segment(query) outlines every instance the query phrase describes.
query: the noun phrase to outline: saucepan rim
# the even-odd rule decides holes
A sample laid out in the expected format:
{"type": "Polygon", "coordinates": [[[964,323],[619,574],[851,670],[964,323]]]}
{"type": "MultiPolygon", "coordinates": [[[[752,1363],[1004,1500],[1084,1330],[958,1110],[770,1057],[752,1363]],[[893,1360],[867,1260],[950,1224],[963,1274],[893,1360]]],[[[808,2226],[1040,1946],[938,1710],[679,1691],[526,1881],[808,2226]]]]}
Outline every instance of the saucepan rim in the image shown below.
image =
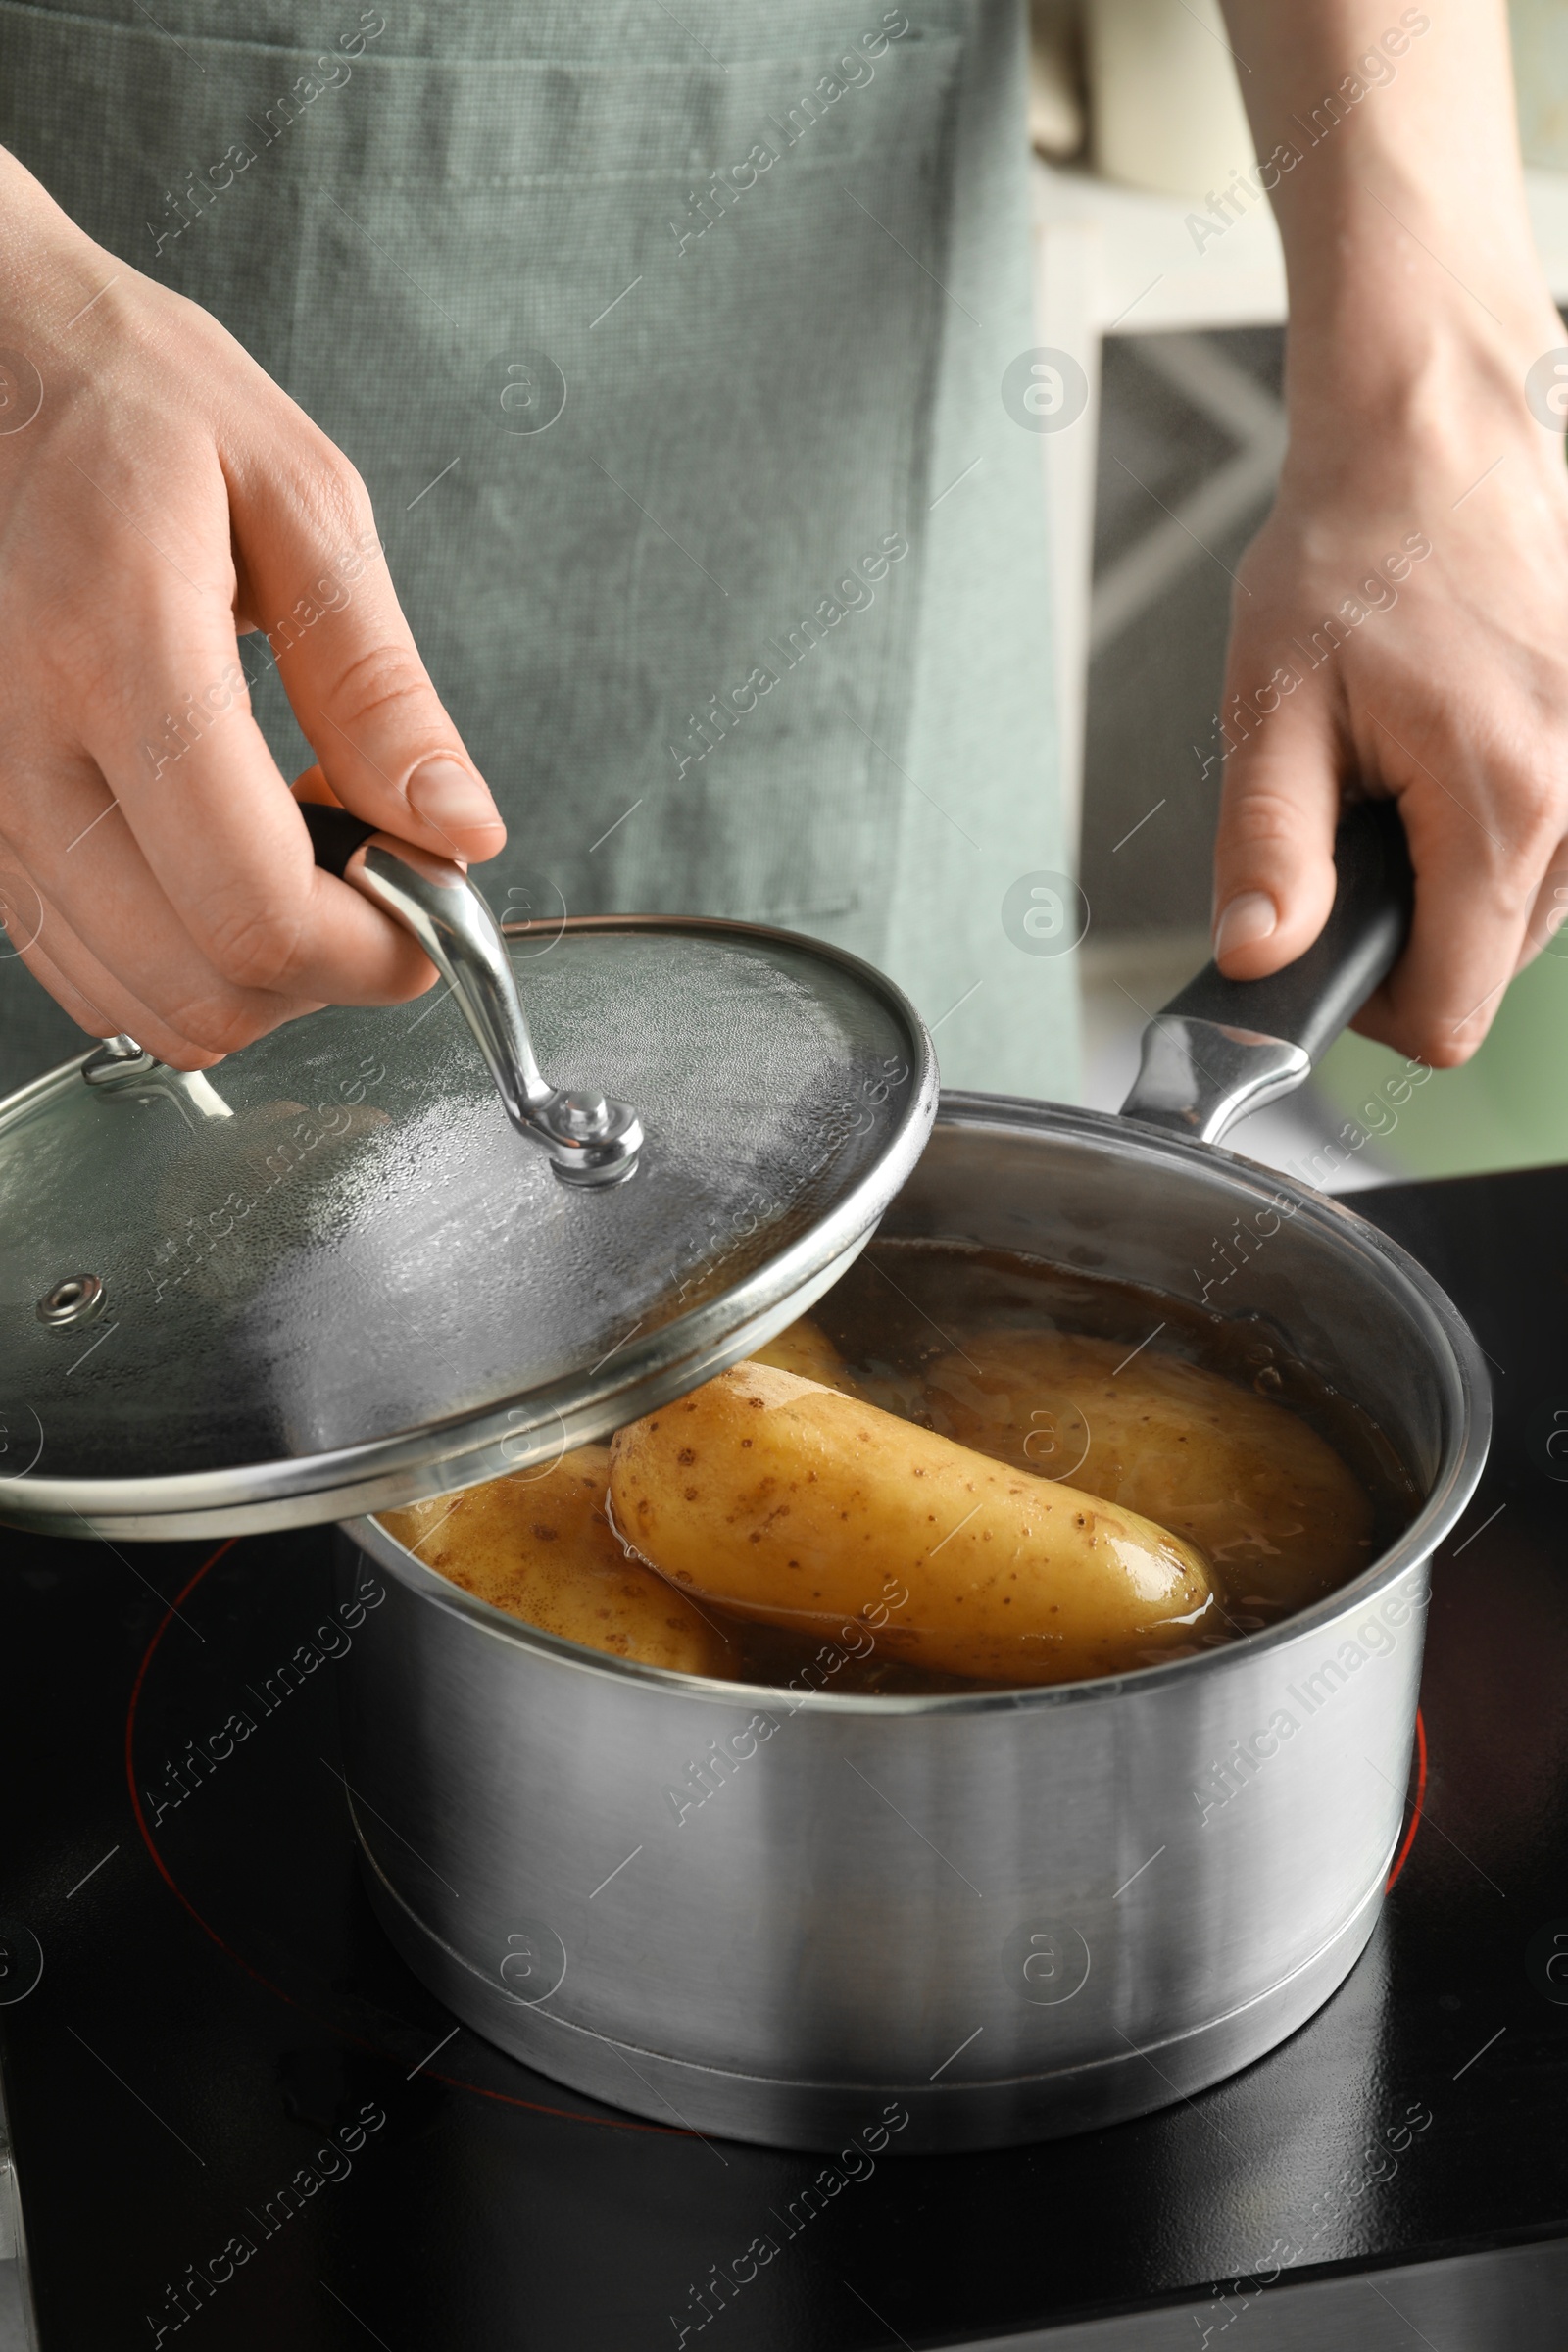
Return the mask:
{"type": "Polygon", "coordinates": [[[1292,1200],[1296,1221],[1362,1254],[1369,1270],[1430,1333],[1429,1367],[1442,1386],[1444,1450],[1431,1489],[1411,1524],[1355,1578],[1302,1611],[1225,1646],[1114,1676],[971,1691],[893,1695],[808,1691],[702,1676],[612,1657],[529,1627],[449,1583],[368,1516],[338,1523],[348,1539],[415,1594],[496,1640],[563,1666],[646,1690],[735,1708],[885,1720],[996,1713],[1085,1703],[1162,1688],[1176,1678],[1234,1671],[1360,1611],[1390,1586],[1430,1559],[1469,1503],[1484,1467],[1491,1437],[1491,1393],[1482,1350],[1456,1307],[1417,1259],[1344,1203],[1244,1156],[1109,1114],[1008,1097],[943,1091],[933,1129],[981,1128],[1080,1140],[1108,1149],[1116,1157],[1172,1161],[1223,1178],[1231,1195],[1292,1200]]]}

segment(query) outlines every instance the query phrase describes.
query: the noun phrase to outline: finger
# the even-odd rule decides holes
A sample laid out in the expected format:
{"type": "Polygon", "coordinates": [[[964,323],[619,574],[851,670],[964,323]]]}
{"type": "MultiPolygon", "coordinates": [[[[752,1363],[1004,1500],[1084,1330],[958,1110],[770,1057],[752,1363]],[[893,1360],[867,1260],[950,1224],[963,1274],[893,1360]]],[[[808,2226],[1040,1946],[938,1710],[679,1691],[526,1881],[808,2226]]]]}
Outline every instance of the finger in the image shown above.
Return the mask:
{"type": "Polygon", "coordinates": [[[100,1041],[118,1034],[100,1008],[82,994],[35,942],[30,948],[18,954],[18,958],[84,1034],[82,1052],[89,1050],[88,1041],[100,1041]]]}
{"type": "MultiPolygon", "coordinates": [[[[232,1016],[216,1012],[206,999],[177,1006],[172,1020],[102,962],[20,865],[10,868],[6,890],[29,919],[12,930],[20,959],[74,1018],[98,1038],[126,1033],[160,1059],[184,1069],[206,1068],[221,1060],[232,1043],[214,1048],[210,1037],[232,1016]]],[[[298,1014],[318,1008],[309,1003],[260,993],[244,1017],[242,1034],[229,1027],[223,1034],[234,1043],[246,1043],[298,1014]]]]}
{"type": "MultiPolygon", "coordinates": [[[[56,959],[45,952],[40,940],[19,952],[18,958],[90,1039],[100,1041],[122,1033],[136,1038],[137,1044],[143,1043],[143,1034],[133,1027],[117,1028],[114,1017],[95,999],[85,994],[56,959]]],[[[154,1026],[151,1016],[144,1016],[143,1030],[154,1026]]],[[[58,926],[52,936],[57,946],[61,943],[58,926]]],[[[159,1053],[159,1059],[170,1060],[171,1055],[159,1053]]],[[[193,1060],[175,1066],[196,1066],[193,1060]]]]}
{"type": "Polygon", "coordinates": [[[0,840],[0,917],[15,955],[24,956],[35,946],[41,934],[45,917],[44,901],[21,861],[4,842],[0,840]]]}
{"type": "Polygon", "coordinates": [[[65,974],[41,946],[45,914],[44,902],[24,870],[0,849],[0,916],[8,941],[7,957],[21,962],[88,1036],[101,1038],[117,1033],[106,1012],[65,974]]]}
{"type": "Polygon", "coordinates": [[[291,793],[297,802],[305,805],[342,808],[343,804],[327,782],[323,768],[317,762],[308,767],[295,777],[290,787],[291,793]]]}
{"type": "Polygon", "coordinates": [[[1531,783],[1496,770],[1484,780],[1474,754],[1422,744],[1418,769],[1413,755],[1396,748],[1385,761],[1384,779],[1396,786],[1417,883],[1410,940],[1396,969],[1370,999],[1353,1024],[1359,1032],[1441,1068],[1458,1066],[1470,1058],[1488,1032],[1526,945],[1526,933],[1556,829],[1531,783]],[[1513,808],[1508,834],[1476,810],[1499,806],[1513,808]]]}
{"type": "Polygon", "coordinates": [[[1343,748],[1322,695],[1304,682],[1264,712],[1236,710],[1240,696],[1229,699],[1227,726],[1236,739],[1227,755],[1215,857],[1214,955],[1227,978],[1258,979],[1292,962],[1315,941],[1333,905],[1336,883],[1332,847],[1340,808],[1343,748]]]}
{"type": "Polygon", "coordinates": [[[500,815],[430,682],[391,584],[365,487],[345,459],[302,418],[305,431],[229,466],[230,496],[253,607],[259,612],[292,706],[336,796],[355,812],[445,856],[483,861],[505,846],[500,815]]]}
{"type": "Polygon", "coordinates": [[[1560,937],[1568,920],[1568,837],[1558,841],[1538,889],[1516,962],[1517,972],[1543,952],[1568,957],[1568,937],[1560,937]]]}
{"type": "Polygon", "coordinates": [[[17,957],[89,1036],[101,1038],[126,1033],[162,1059],[183,1068],[208,1067],[222,1056],[203,1048],[165,1021],[90,954],[6,845],[0,851],[0,912],[17,957]]]}
{"type": "Polygon", "coordinates": [[[342,809],[344,805],[327,780],[325,773],[318,761],[299,772],[290,786],[292,796],[298,804],[309,806],[325,806],[342,809]]]}
{"type": "Polygon", "coordinates": [[[8,775],[7,856],[15,875],[19,921],[25,931],[30,909],[39,909],[35,924],[52,966],[105,1013],[111,1032],[123,1028],[163,1058],[200,1067],[325,1000],[304,993],[235,987],[202,952],[151,869],[120,805],[89,759],[59,757],[38,769],[15,760],[8,775]]]}
{"type": "MultiPolygon", "coordinates": [[[[0,913],[16,956],[80,1025],[99,1038],[126,1032],[164,1058],[180,1057],[184,1066],[197,1066],[220,1058],[159,1015],[87,949],[55,904],[48,899],[13,842],[0,839],[0,913]]],[[[98,814],[114,822],[114,807],[100,781],[68,774],[61,780],[57,804],[71,824],[82,816],[84,805],[95,811],[86,821],[90,831],[98,814]]],[[[6,819],[22,837],[27,833],[24,808],[14,801],[6,819]]],[[[139,858],[133,844],[126,845],[127,859],[139,858]]]]}
{"type": "Polygon", "coordinates": [[[226,1052],[274,1024],[261,992],[313,1003],[378,1004],[403,1002],[433,983],[433,969],[406,932],[353,889],[318,868],[300,813],[252,717],[228,612],[157,565],[141,561],[108,651],[108,682],[90,698],[82,717],[83,744],[119,809],[99,824],[31,808],[28,837],[12,836],[35,881],[101,958],[176,1026],[186,1008],[209,1003],[218,1025],[193,1034],[226,1052]],[[127,827],[142,859],[124,865],[127,827]]]}

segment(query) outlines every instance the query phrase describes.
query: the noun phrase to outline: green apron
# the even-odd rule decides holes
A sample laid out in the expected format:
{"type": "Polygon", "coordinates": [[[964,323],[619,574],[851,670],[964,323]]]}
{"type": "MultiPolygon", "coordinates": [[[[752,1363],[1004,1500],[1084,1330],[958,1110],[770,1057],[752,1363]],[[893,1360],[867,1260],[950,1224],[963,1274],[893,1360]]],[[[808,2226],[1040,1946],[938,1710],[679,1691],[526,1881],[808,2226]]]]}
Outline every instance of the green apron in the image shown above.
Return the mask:
{"type": "MultiPolygon", "coordinates": [[[[360,466],[420,652],[510,824],[510,847],[479,878],[499,912],[675,910],[777,922],[849,946],[897,977],[934,1026],[946,1082],[1030,1095],[1068,1095],[1076,1079],[1072,961],[1003,918],[1011,886],[1065,863],[1055,791],[1039,442],[1004,410],[1003,370],[1036,340],[1031,320],[1021,11],[1012,0],[781,0],[767,7],[577,0],[387,1],[386,10],[249,0],[217,35],[210,0],[94,0],[70,8],[0,0],[0,135],[95,239],[212,311],[360,466]]],[[[8,1088],[81,1045],[13,956],[0,963],[1,1079],[8,1088]]],[[[310,761],[260,636],[242,647],[260,720],[287,775],[310,761]]]]}

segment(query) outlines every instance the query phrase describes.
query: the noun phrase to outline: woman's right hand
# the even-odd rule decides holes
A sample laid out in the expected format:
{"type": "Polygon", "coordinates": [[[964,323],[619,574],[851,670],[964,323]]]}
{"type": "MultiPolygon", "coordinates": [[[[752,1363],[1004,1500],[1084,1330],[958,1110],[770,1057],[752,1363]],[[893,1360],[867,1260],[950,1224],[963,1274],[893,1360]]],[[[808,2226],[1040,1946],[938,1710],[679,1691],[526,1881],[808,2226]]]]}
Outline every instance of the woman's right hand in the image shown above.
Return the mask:
{"type": "Polygon", "coordinates": [[[93,244],[14,159],[0,150],[0,209],[9,224],[0,278],[0,907],[16,950],[71,1015],[93,1035],[128,1032],[157,1056],[184,1068],[204,1067],[291,1017],[325,1003],[387,1004],[416,996],[435,976],[411,937],[350,887],[316,868],[298,807],[252,717],[236,638],[266,631],[293,709],[330,793],[356,813],[444,856],[483,860],[504,845],[501,820],[420,662],[382,559],[368,496],[353,466],[211,316],[93,244]]]}

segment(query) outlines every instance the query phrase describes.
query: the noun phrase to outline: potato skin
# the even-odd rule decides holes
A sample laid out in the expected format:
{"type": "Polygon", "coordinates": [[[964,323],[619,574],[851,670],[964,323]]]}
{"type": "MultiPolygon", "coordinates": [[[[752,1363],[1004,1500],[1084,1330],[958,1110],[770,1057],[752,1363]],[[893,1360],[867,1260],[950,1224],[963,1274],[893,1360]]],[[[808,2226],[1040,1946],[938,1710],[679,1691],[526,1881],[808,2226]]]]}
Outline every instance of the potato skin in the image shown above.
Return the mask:
{"type": "Polygon", "coordinates": [[[616,1523],[628,1543],[673,1581],[746,1614],[806,1631],[860,1615],[891,1653],[924,1668],[1004,1683],[1034,1684],[1114,1671],[1139,1662],[1209,1602],[1208,1581],[1197,1556],[1146,1521],[1054,1483],[999,1467],[937,1434],[778,1369],[745,1363],[617,1435],[612,1448],[611,1495],[616,1523]]]}
{"type": "Polygon", "coordinates": [[[802,1317],[779,1333],[746,1360],[779,1369],[818,1384],[853,1396],[857,1386],[833,1342],[811,1320],[802,1317]]]}
{"type": "Polygon", "coordinates": [[[789,1372],[851,1396],[860,1397],[904,1419],[923,1419],[924,1391],[917,1373],[885,1366],[875,1369],[863,1366],[852,1371],[834,1344],[816,1324],[804,1317],[779,1334],[746,1360],[789,1372]]]}
{"type": "Polygon", "coordinates": [[[927,1367],[926,1397],[935,1424],[960,1443],[1006,1464],[1051,1476],[1150,1518],[1200,1550],[1236,1597],[1254,1594],[1293,1608],[1336,1587],[1372,1559],[1370,1496],[1331,1446],[1296,1413],[1205,1369],[1147,1348],[1128,1362],[1126,1344],[1060,1332],[995,1331],[963,1335],[962,1350],[927,1367]]]}
{"type": "Polygon", "coordinates": [[[693,1674],[725,1675],[731,1670],[731,1651],[722,1634],[663,1579],[626,1555],[605,1516],[611,1448],[593,1445],[567,1453],[547,1473],[504,1477],[461,1493],[379,1514],[380,1524],[419,1559],[468,1592],[539,1630],[617,1657],[693,1674]]]}

